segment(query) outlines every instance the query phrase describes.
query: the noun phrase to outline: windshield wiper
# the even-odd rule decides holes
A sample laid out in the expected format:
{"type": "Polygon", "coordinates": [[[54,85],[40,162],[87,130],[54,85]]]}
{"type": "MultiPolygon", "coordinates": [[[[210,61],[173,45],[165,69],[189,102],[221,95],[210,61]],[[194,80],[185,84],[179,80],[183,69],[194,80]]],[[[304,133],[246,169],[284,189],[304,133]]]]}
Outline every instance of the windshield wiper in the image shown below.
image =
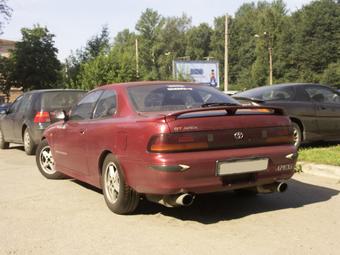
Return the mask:
{"type": "Polygon", "coordinates": [[[201,107],[211,107],[226,106],[239,106],[239,104],[231,103],[216,102],[214,103],[206,103],[201,105],[201,107]]]}

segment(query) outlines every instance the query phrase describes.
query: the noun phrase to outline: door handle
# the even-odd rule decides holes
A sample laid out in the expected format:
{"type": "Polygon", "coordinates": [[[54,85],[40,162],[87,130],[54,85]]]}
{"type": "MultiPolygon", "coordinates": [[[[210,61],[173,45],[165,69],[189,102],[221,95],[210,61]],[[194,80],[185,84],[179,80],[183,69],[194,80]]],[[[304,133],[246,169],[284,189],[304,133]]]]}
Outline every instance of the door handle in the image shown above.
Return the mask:
{"type": "Polygon", "coordinates": [[[82,134],[85,134],[86,130],[87,129],[80,129],[79,133],[80,131],[80,134],[84,135],[82,134]]]}

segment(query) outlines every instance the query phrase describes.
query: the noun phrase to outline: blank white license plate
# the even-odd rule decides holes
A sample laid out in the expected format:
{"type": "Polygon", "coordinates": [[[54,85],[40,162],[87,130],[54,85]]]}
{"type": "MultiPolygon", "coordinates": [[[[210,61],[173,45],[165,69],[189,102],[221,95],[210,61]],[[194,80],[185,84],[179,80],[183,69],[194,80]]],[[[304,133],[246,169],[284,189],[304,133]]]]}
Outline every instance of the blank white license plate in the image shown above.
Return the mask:
{"type": "Polygon", "coordinates": [[[217,175],[223,175],[240,174],[245,173],[258,172],[267,170],[268,166],[268,158],[258,158],[256,159],[246,159],[230,161],[218,162],[217,165],[217,175]]]}

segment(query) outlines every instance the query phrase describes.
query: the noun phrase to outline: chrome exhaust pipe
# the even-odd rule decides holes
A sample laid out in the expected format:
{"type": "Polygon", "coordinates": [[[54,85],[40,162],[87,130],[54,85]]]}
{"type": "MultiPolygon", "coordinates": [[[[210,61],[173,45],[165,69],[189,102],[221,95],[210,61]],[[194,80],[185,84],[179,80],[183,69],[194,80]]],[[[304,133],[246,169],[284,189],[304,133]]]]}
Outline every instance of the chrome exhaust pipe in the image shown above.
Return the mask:
{"type": "Polygon", "coordinates": [[[173,195],[146,195],[146,197],[149,201],[161,204],[167,207],[189,206],[193,203],[195,196],[192,195],[188,193],[183,193],[185,194],[173,195]]]}
{"type": "Polygon", "coordinates": [[[194,200],[194,196],[190,194],[186,193],[184,194],[179,195],[175,201],[177,205],[185,206],[189,206],[192,205],[192,204],[194,200]]]}
{"type": "Polygon", "coordinates": [[[281,192],[279,193],[285,192],[288,188],[288,184],[284,182],[274,182],[276,183],[269,184],[258,186],[256,188],[258,193],[266,193],[281,192]]]}
{"type": "Polygon", "coordinates": [[[277,191],[283,193],[281,192],[285,192],[288,188],[288,184],[284,182],[279,182],[281,183],[278,183],[277,187],[277,191]]]}

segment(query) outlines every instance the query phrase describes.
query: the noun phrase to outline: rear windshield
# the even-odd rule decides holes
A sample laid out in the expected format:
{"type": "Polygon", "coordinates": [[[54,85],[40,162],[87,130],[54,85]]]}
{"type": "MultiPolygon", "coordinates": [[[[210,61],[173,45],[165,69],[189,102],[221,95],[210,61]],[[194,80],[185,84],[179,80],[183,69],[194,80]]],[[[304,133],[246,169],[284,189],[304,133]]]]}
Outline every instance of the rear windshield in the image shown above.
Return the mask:
{"type": "Polygon", "coordinates": [[[83,97],[86,92],[84,91],[56,91],[54,92],[46,92],[42,94],[41,103],[42,110],[43,109],[70,109],[74,105],[83,97]]]}
{"type": "Polygon", "coordinates": [[[169,85],[164,84],[160,85],[149,85],[130,87],[128,89],[128,93],[131,101],[134,106],[136,111],[141,112],[156,112],[180,110],[195,108],[200,108],[203,104],[216,103],[239,104],[237,101],[214,88],[203,85],[169,85]]]}

